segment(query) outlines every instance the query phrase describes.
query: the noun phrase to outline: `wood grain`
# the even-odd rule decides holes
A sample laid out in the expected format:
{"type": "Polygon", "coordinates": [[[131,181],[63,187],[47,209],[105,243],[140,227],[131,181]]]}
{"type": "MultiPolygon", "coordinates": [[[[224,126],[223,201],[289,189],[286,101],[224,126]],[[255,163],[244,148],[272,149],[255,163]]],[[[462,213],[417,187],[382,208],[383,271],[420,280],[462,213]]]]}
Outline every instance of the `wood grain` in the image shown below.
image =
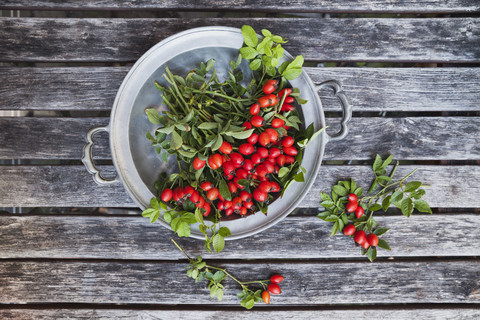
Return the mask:
{"type": "MultiPolygon", "coordinates": [[[[291,263],[281,262],[225,264],[224,267],[240,279],[266,279],[273,273],[281,273],[286,279],[282,284],[282,294],[272,299],[273,305],[324,305],[410,303],[479,303],[478,291],[480,287],[478,262],[457,260],[449,262],[418,262],[370,263],[366,262],[336,263],[305,262],[291,263]],[[357,294],[360,287],[363,294],[357,294]]],[[[225,281],[226,289],[223,302],[211,300],[205,283],[195,285],[193,280],[185,275],[184,263],[172,263],[68,262],[62,261],[54,262],[0,261],[0,300],[4,303],[92,303],[147,304],[202,305],[238,305],[236,294],[240,290],[233,281],[225,281]]]]}
{"type": "MultiPolygon", "coordinates": [[[[317,85],[324,81],[334,79],[341,82],[356,112],[376,112],[391,111],[395,112],[446,111],[478,111],[480,98],[480,70],[476,68],[304,68],[307,73],[317,85]]],[[[29,68],[0,67],[0,94],[2,98],[0,110],[40,110],[107,111],[111,110],[116,93],[130,67],[29,68]]],[[[320,94],[325,111],[339,110],[338,103],[331,93],[321,90],[320,94]]]]}
{"type": "Polygon", "coordinates": [[[69,319],[95,319],[99,320],[120,319],[168,320],[173,319],[179,320],[196,319],[214,319],[221,320],[244,319],[248,317],[258,319],[269,319],[273,317],[279,320],[302,319],[323,319],[327,320],[334,319],[342,320],[361,319],[370,319],[374,318],[394,320],[417,319],[450,319],[475,320],[480,317],[480,310],[472,308],[453,309],[449,308],[433,309],[419,309],[411,308],[404,310],[385,307],[373,310],[366,310],[358,307],[354,310],[280,310],[272,301],[272,307],[277,310],[262,310],[263,305],[258,305],[249,311],[215,310],[215,306],[208,310],[131,310],[119,308],[115,310],[103,309],[62,309],[58,308],[46,310],[30,309],[18,309],[0,310],[0,318],[7,320],[50,320],[54,318],[69,319]]]}
{"type": "Polygon", "coordinates": [[[58,1],[37,0],[33,1],[19,0],[4,0],[0,7],[4,9],[26,9],[85,10],[91,9],[100,10],[143,10],[147,9],[166,10],[201,10],[212,11],[221,10],[267,12],[362,12],[370,13],[377,12],[387,13],[392,12],[450,13],[476,12],[480,9],[476,0],[452,0],[448,1],[426,0],[405,0],[390,2],[372,0],[359,2],[351,0],[308,0],[280,1],[258,0],[254,2],[247,1],[219,0],[214,1],[206,0],[187,1],[183,0],[153,2],[146,0],[123,0],[119,1],[109,0],[92,0],[79,2],[74,0],[58,1]]]}
{"type": "MultiPolygon", "coordinates": [[[[354,117],[349,126],[349,134],[344,140],[326,145],[325,160],[371,160],[376,153],[385,154],[393,153],[397,159],[408,160],[480,160],[480,148],[477,135],[480,124],[480,117],[419,117],[397,118],[358,118],[354,117]]],[[[0,159],[81,159],[83,152],[83,148],[88,130],[94,127],[107,125],[110,120],[106,118],[0,118],[0,159]]],[[[94,154],[95,159],[111,159],[108,134],[102,134],[95,135],[94,154]]],[[[327,125],[332,126],[326,131],[332,134],[338,130],[335,124],[335,119],[327,119],[327,125]]],[[[149,122],[145,116],[145,123],[149,122]]]]}
{"type": "Polygon", "coordinates": [[[2,18],[0,22],[0,28],[4,31],[0,35],[0,55],[3,61],[112,61],[123,62],[134,61],[155,44],[169,36],[181,31],[200,26],[221,25],[239,27],[247,23],[256,29],[267,28],[277,34],[283,34],[287,29],[290,42],[285,45],[286,49],[295,55],[302,54],[307,60],[324,61],[395,61],[436,62],[480,62],[480,29],[476,18],[444,18],[440,19],[428,18],[383,19],[369,18],[328,19],[302,18],[257,18],[169,19],[104,19],[2,18]]]}
{"type": "MultiPolygon", "coordinates": [[[[0,166],[0,206],[7,207],[138,207],[130,198],[122,185],[118,183],[107,186],[100,186],[95,183],[83,166],[70,165],[72,166],[0,166]]],[[[425,198],[432,207],[457,208],[473,208],[480,207],[479,193],[480,167],[455,165],[447,166],[428,166],[424,165],[416,166],[403,165],[397,170],[396,177],[402,177],[417,167],[419,169],[411,178],[420,181],[429,186],[425,198]]],[[[365,183],[372,175],[370,166],[355,165],[349,166],[323,165],[312,187],[298,207],[305,208],[314,208],[319,207],[319,191],[330,191],[332,185],[339,180],[352,177],[364,188],[369,188],[365,183]]],[[[100,170],[107,175],[114,173],[114,166],[101,166],[100,170]]]]}
{"type": "MultiPolygon", "coordinates": [[[[152,224],[144,217],[114,217],[30,216],[22,217],[0,216],[0,241],[1,245],[0,258],[108,259],[177,260],[184,258],[170,240],[174,235],[171,231],[158,224],[152,224]]],[[[352,258],[366,260],[350,238],[342,235],[330,237],[331,223],[324,222],[315,217],[289,217],[267,231],[243,240],[229,241],[221,255],[216,254],[204,255],[203,242],[195,239],[180,239],[176,240],[194,255],[199,254],[210,259],[301,259],[352,258]]],[[[377,257],[437,257],[480,256],[480,216],[472,214],[438,215],[415,215],[408,219],[402,216],[379,217],[376,219],[380,226],[392,229],[382,237],[390,244],[392,251],[379,249],[377,257]]]]}

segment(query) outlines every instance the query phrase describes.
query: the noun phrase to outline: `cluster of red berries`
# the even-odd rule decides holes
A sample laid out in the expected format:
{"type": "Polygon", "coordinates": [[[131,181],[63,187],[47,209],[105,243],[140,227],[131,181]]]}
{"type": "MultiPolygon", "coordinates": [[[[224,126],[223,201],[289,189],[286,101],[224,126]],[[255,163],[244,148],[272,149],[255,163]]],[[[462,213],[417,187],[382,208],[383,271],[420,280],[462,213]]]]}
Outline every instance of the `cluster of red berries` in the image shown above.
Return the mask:
{"type": "MultiPolygon", "coordinates": [[[[371,246],[375,248],[378,244],[378,236],[372,233],[367,235],[364,230],[356,230],[356,228],[353,224],[349,224],[343,228],[343,233],[348,236],[352,235],[355,242],[362,246],[362,248],[367,249],[371,246]]],[[[348,196],[348,202],[345,208],[349,213],[354,212],[357,219],[363,216],[364,212],[363,207],[358,204],[357,197],[355,194],[351,193],[348,196]]]]}
{"type": "Polygon", "coordinates": [[[267,201],[270,193],[280,193],[281,189],[279,184],[271,179],[270,174],[278,174],[281,167],[294,163],[298,151],[294,145],[295,139],[287,134],[282,137],[276,128],[283,127],[285,132],[290,129],[281,118],[275,118],[271,120],[271,127],[267,127],[265,120],[260,114],[264,112],[260,109],[275,107],[285,94],[285,101],[279,113],[291,111],[295,108],[290,103],[294,103],[294,98],[289,96],[293,90],[289,88],[283,89],[277,95],[273,94],[278,85],[276,80],[269,80],[263,87],[264,96],[258,99],[250,108],[251,118],[243,124],[244,130],[255,129],[245,142],[238,145],[238,152],[233,152],[234,148],[229,142],[224,141],[216,153],[210,155],[206,160],[196,157],[192,163],[194,170],[200,170],[207,164],[212,170],[221,170],[226,181],[229,191],[232,196],[231,200],[224,199],[215,185],[209,181],[204,181],[200,183],[201,194],[191,186],[183,188],[178,187],[173,190],[165,189],[161,195],[161,200],[167,202],[172,199],[181,205],[187,198],[194,203],[196,207],[204,209],[203,216],[208,216],[211,210],[211,204],[216,206],[217,210],[228,216],[233,214],[246,215],[249,210],[255,212],[253,199],[261,203],[267,201]],[[251,193],[245,190],[248,184],[253,191],[251,193]]]}
{"type": "Polygon", "coordinates": [[[275,275],[271,276],[270,281],[271,283],[267,286],[267,290],[262,291],[262,298],[265,303],[268,304],[270,303],[270,293],[276,295],[282,294],[281,293],[281,289],[279,285],[284,279],[284,277],[280,275],[275,275]]]}

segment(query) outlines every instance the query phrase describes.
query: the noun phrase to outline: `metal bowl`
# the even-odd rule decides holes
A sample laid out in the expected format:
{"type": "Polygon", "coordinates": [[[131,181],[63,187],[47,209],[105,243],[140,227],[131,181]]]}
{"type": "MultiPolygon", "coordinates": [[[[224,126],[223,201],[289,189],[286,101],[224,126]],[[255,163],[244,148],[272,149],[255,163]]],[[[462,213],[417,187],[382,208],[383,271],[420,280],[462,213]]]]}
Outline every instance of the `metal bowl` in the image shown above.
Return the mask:
{"type": "MultiPolygon", "coordinates": [[[[82,161],[97,183],[102,184],[122,183],[132,198],[142,210],[149,206],[150,199],[157,195],[154,185],[162,172],[173,173],[176,169],[176,160],[171,157],[169,163],[164,163],[154,150],[146,136],[147,131],[153,132],[156,127],[149,122],[144,109],[153,107],[162,111],[161,95],[153,84],[155,79],[161,83],[166,66],[175,74],[183,75],[212,58],[216,60],[215,67],[220,79],[225,78],[231,60],[237,60],[238,50],[242,45],[243,39],[240,29],[228,27],[202,27],[188,30],[172,36],[160,42],[143,55],[135,64],[125,78],[116,96],[108,126],[94,128],[89,131],[82,161]],[[100,131],[110,132],[110,146],[114,164],[118,174],[114,180],[106,180],[102,178],[93,163],[91,151],[93,134],[100,131]]],[[[290,213],[302,200],[312,185],[320,167],[326,142],[341,139],[347,134],[347,124],[351,116],[351,107],[338,82],[329,80],[320,86],[331,86],[342,105],[344,113],[341,131],[333,137],[323,133],[305,149],[302,165],[307,171],[304,183],[293,182],[284,196],[269,205],[268,214],[257,213],[243,218],[230,221],[222,221],[221,225],[229,228],[232,234],[227,239],[238,239],[258,233],[277,223],[290,213]]],[[[313,122],[316,130],[325,126],[325,120],[321,102],[317,93],[319,87],[315,86],[304,71],[299,78],[290,81],[291,85],[300,89],[301,97],[309,101],[301,107],[306,127],[313,122]]],[[[203,234],[196,227],[192,227],[191,237],[204,239],[203,234]]],[[[250,74],[246,63],[241,66],[245,75],[250,74]]],[[[292,56],[285,51],[283,60],[293,60],[292,56]]],[[[166,222],[159,218],[161,225],[171,228],[166,222]]]]}

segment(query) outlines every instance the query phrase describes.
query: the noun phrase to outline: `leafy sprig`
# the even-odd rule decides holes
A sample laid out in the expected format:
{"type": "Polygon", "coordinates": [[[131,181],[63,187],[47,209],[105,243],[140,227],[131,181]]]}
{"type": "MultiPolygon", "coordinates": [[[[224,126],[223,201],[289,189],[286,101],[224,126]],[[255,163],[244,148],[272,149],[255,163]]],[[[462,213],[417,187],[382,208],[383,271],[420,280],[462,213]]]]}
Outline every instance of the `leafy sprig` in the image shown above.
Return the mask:
{"type": "Polygon", "coordinates": [[[266,290],[270,280],[258,280],[243,282],[235,277],[224,268],[208,265],[201,256],[197,256],[195,259],[190,257],[186,252],[175,240],[171,239],[171,240],[187,259],[189,263],[186,268],[187,270],[187,276],[195,280],[196,283],[206,280],[208,281],[208,287],[212,298],[216,297],[219,302],[223,300],[225,286],[222,282],[228,277],[240,285],[242,289],[237,295],[240,300],[240,305],[250,310],[258,302],[262,302],[262,290],[266,290]],[[249,286],[253,284],[259,285],[263,288],[261,289],[253,289],[249,286]]]}
{"type": "MultiPolygon", "coordinates": [[[[432,213],[430,206],[425,200],[421,199],[426,192],[421,186],[425,186],[419,181],[405,181],[417,171],[417,168],[398,180],[392,179],[399,165],[398,161],[387,176],[387,168],[392,163],[393,156],[391,155],[384,160],[377,154],[372,167],[375,176],[367,195],[363,195],[364,191],[362,187],[358,187],[356,182],[353,179],[340,181],[333,186],[330,194],[323,192],[320,193],[321,201],[320,205],[327,209],[316,216],[326,222],[333,222],[331,237],[344,229],[347,224],[353,224],[357,230],[363,230],[374,234],[380,236],[387,232],[388,228],[379,227],[374,217],[374,213],[382,210],[386,212],[392,204],[400,209],[406,217],[410,217],[416,208],[420,212],[432,213]],[[347,198],[350,193],[356,194],[358,205],[364,209],[364,214],[360,217],[356,217],[355,213],[346,212],[346,204],[349,202],[347,198]]],[[[374,261],[377,255],[376,247],[371,246],[366,250],[362,248],[362,255],[366,254],[370,261],[374,261]]],[[[390,247],[384,239],[378,238],[378,247],[383,249],[390,250],[390,247]]]]}

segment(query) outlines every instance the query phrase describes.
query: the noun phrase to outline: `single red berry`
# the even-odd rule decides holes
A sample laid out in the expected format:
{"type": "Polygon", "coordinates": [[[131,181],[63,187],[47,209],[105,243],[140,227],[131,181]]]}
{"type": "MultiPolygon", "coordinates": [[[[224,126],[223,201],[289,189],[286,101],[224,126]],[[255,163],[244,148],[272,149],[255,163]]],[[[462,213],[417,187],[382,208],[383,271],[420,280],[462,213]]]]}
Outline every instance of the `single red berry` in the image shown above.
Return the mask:
{"type": "Polygon", "coordinates": [[[253,191],[253,195],[254,199],[258,201],[258,202],[262,202],[266,200],[268,196],[266,192],[264,192],[258,188],[253,191]]]}
{"type": "Polygon", "coordinates": [[[292,156],[287,155],[286,157],[285,155],[285,163],[287,164],[291,164],[295,162],[295,158],[292,156]]]}
{"type": "Polygon", "coordinates": [[[184,189],[185,195],[188,197],[190,197],[195,190],[192,186],[186,186],[184,189]]]}
{"type": "Polygon", "coordinates": [[[205,181],[200,184],[200,188],[204,191],[207,191],[213,188],[213,184],[212,183],[208,181],[205,181]]]}
{"type": "Polygon", "coordinates": [[[249,202],[243,202],[243,206],[248,209],[249,209],[253,206],[253,202],[251,201],[247,201],[249,202]]]}
{"type": "Polygon", "coordinates": [[[174,201],[178,201],[183,200],[183,199],[185,195],[183,188],[178,187],[173,190],[173,194],[172,196],[174,201]]]}
{"type": "Polygon", "coordinates": [[[290,96],[287,96],[284,101],[284,103],[286,103],[290,104],[294,102],[295,101],[294,97],[290,96]]]}
{"type": "Polygon", "coordinates": [[[263,146],[265,146],[269,144],[271,142],[270,137],[267,132],[263,132],[259,135],[258,139],[258,143],[263,146]]]}
{"type": "Polygon", "coordinates": [[[281,108],[280,111],[285,112],[293,111],[296,108],[292,105],[287,103],[284,103],[281,108]]]}
{"type": "Polygon", "coordinates": [[[276,158],[276,162],[280,167],[281,165],[281,167],[285,165],[286,158],[285,155],[281,154],[276,158]]]}
{"type": "Polygon", "coordinates": [[[269,105],[269,106],[273,106],[277,104],[278,100],[278,97],[274,94],[269,94],[264,97],[267,99],[268,99],[269,105]]]}
{"type": "Polygon", "coordinates": [[[247,173],[250,173],[253,168],[254,168],[254,164],[252,160],[250,159],[246,159],[244,160],[243,169],[247,171],[247,173]]]}
{"type": "Polygon", "coordinates": [[[269,99],[265,96],[262,97],[257,100],[257,102],[260,106],[262,108],[267,108],[270,104],[270,103],[269,99]]]}
{"type": "Polygon", "coordinates": [[[357,197],[354,193],[350,193],[348,196],[348,201],[351,202],[357,201],[357,197]]]}
{"type": "Polygon", "coordinates": [[[242,124],[242,125],[245,129],[243,130],[247,130],[252,128],[252,124],[249,122],[247,121],[242,124]]]}
{"type": "Polygon", "coordinates": [[[370,245],[368,241],[366,241],[362,243],[361,246],[362,248],[366,250],[367,249],[371,246],[370,245]]]}
{"type": "Polygon", "coordinates": [[[247,202],[251,201],[251,194],[248,192],[244,190],[242,191],[241,191],[239,195],[242,200],[242,201],[247,202]]]}
{"type": "Polygon", "coordinates": [[[278,132],[275,129],[269,128],[264,131],[269,135],[270,139],[271,144],[272,143],[277,141],[279,136],[278,132]]]}
{"type": "Polygon", "coordinates": [[[356,202],[351,202],[347,203],[346,207],[345,207],[348,213],[349,212],[353,212],[357,209],[358,205],[359,204],[355,201],[356,202]]]}
{"type": "Polygon", "coordinates": [[[268,290],[266,290],[262,292],[262,298],[265,304],[269,304],[270,302],[270,294],[268,290]]]}
{"type": "Polygon", "coordinates": [[[292,156],[294,156],[298,154],[298,152],[296,148],[292,146],[288,147],[283,147],[283,149],[282,149],[285,154],[292,156]]]}
{"type": "Polygon", "coordinates": [[[199,159],[201,158],[196,157],[193,162],[193,167],[195,170],[199,170],[199,169],[203,168],[206,163],[206,161],[204,160],[199,159]]]}
{"type": "Polygon", "coordinates": [[[278,87],[278,81],[274,80],[270,80],[266,82],[263,87],[263,92],[266,94],[270,94],[274,92],[278,87]]]}
{"type": "Polygon", "coordinates": [[[285,95],[287,97],[292,93],[292,89],[290,88],[284,88],[286,89],[282,89],[278,94],[278,97],[282,98],[285,95]]]}
{"type": "Polygon", "coordinates": [[[278,275],[275,275],[271,276],[270,281],[273,283],[277,283],[275,284],[281,283],[284,279],[284,277],[280,275],[276,274],[278,275]]]}
{"type": "Polygon", "coordinates": [[[205,211],[203,214],[203,216],[208,216],[211,210],[211,208],[210,203],[207,202],[206,201],[202,207],[205,211]]]}
{"type": "Polygon", "coordinates": [[[378,244],[379,240],[377,235],[373,234],[368,234],[370,235],[367,235],[366,239],[368,243],[372,246],[376,247],[378,244]]]}
{"type": "Polygon", "coordinates": [[[248,177],[248,173],[244,168],[241,168],[237,169],[236,173],[236,177],[238,177],[240,179],[247,179],[248,177]]]}
{"type": "Polygon", "coordinates": [[[364,212],[364,211],[363,207],[359,206],[358,205],[355,211],[355,215],[357,219],[363,216],[364,212]]]}
{"type": "Polygon", "coordinates": [[[257,149],[256,153],[262,158],[267,158],[269,154],[268,149],[261,147],[257,149]]]}
{"type": "Polygon", "coordinates": [[[256,153],[252,154],[250,158],[250,159],[253,163],[254,164],[260,164],[262,162],[262,158],[258,153],[257,151],[256,153]]]}
{"type": "Polygon", "coordinates": [[[220,201],[218,201],[217,205],[217,209],[220,211],[224,210],[224,203],[221,199],[220,201]]]}
{"type": "Polygon", "coordinates": [[[257,127],[262,127],[264,124],[264,118],[260,116],[256,115],[252,117],[250,121],[251,121],[252,126],[257,127]]]}
{"type": "Polygon", "coordinates": [[[224,141],[221,146],[220,145],[219,151],[225,154],[230,154],[232,151],[232,147],[230,143],[226,141],[224,141]]]}
{"type": "Polygon", "coordinates": [[[253,145],[249,143],[244,143],[239,146],[239,152],[244,155],[249,155],[253,153],[255,149],[253,145]]]}
{"type": "Polygon", "coordinates": [[[200,196],[199,192],[195,190],[191,195],[189,198],[192,203],[197,204],[200,200],[200,196]]]}
{"type": "Polygon", "coordinates": [[[232,201],[234,210],[239,210],[242,206],[242,199],[239,197],[235,197],[232,201]]]}
{"type": "Polygon", "coordinates": [[[280,191],[280,187],[278,183],[274,181],[270,181],[271,187],[271,192],[278,192],[280,191]]]}
{"type": "Polygon", "coordinates": [[[167,188],[168,189],[164,189],[161,195],[161,199],[162,201],[167,202],[171,200],[173,196],[173,191],[171,189],[167,188]]]}
{"type": "Polygon", "coordinates": [[[250,108],[250,114],[253,115],[257,115],[259,113],[260,109],[260,104],[258,103],[254,103],[250,108]]]}
{"type": "Polygon", "coordinates": [[[225,214],[226,216],[230,216],[232,213],[233,215],[234,209],[231,207],[227,209],[225,209],[225,214]]]}
{"type": "Polygon", "coordinates": [[[279,285],[275,283],[272,283],[267,286],[267,287],[270,292],[271,293],[276,295],[281,294],[281,289],[279,285]]]}
{"type": "Polygon", "coordinates": [[[271,185],[269,181],[264,181],[259,184],[258,189],[259,189],[264,192],[267,193],[271,191],[271,185]]]}
{"type": "Polygon", "coordinates": [[[263,164],[263,165],[267,171],[267,173],[272,173],[274,170],[274,164],[270,163],[272,162],[266,161],[263,164]]]}
{"type": "Polygon", "coordinates": [[[282,146],[285,147],[289,147],[293,145],[294,143],[294,138],[290,136],[287,136],[282,139],[282,146]]]}
{"type": "Polygon", "coordinates": [[[230,162],[231,160],[236,168],[237,168],[242,166],[243,164],[244,159],[242,155],[239,153],[235,153],[237,152],[230,154],[230,162]]]}
{"type": "Polygon", "coordinates": [[[232,207],[232,201],[226,200],[224,202],[224,208],[227,209],[232,207]]]}
{"type": "Polygon", "coordinates": [[[273,128],[277,128],[281,127],[285,124],[284,120],[278,118],[274,118],[276,119],[273,119],[271,124],[273,128]]]}
{"type": "Polygon", "coordinates": [[[208,159],[208,163],[211,169],[215,170],[221,167],[223,163],[223,160],[221,155],[219,154],[212,154],[208,159]]]}
{"type": "Polygon", "coordinates": [[[202,208],[204,206],[205,202],[205,201],[204,197],[200,196],[198,202],[195,203],[195,206],[198,208],[202,208]]]}
{"type": "Polygon", "coordinates": [[[216,200],[217,199],[219,194],[219,190],[217,188],[213,188],[207,192],[207,199],[211,200],[212,201],[216,200]]]}
{"type": "Polygon", "coordinates": [[[236,169],[234,163],[230,160],[228,161],[226,161],[223,165],[223,169],[224,173],[226,176],[233,175],[236,169]]]}
{"type": "Polygon", "coordinates": [[[343,233],[348,236],[353,235],[355,233],[356,229],[354,225],[352,224],[348,224],[350,225],[345,226],[343,230],[343,233]]]}
{"type": "Polygon", "coordinates": [[[246,215],[247,213],[247,208],[243,206],[237,211],[239,211],[238,214],[241,215],[246,215]]]}
{"type": "Polygon", "coordinates": [[[247,142],[253,145],[257,143],[259,136],[257,133],[252,133],[248,139],[247,137],[247,142]]]}
{"type": "Polygon", "coordinates": [[[355,232],[354,237],[354,241],[358,243],[359,244],[364,244],[362,243],[366,242],[366,235],[365,231],[361,230],[359,230],[355,232]]]}
{"type": "Polygon", "coordinates": [[[237,188],[236,184],[232,181],[229,181],[227,184],[228,188],[230,192],[230,193],[234,193],[237,192],[237,188]]]}
{"type": "Polygon", "coordinates": [[[266,168],[265,164],[261,164],[256,167],[256,172],[259,178],[260,177],[264,177],[269,173],[267,168],[266,168]]]}
{"type": "Polygon", "coordinates": [[[280,149],[276,147],[273,147],[269,149],[269,158],[276,158],[281,155],[281,153],[280,149]]]}

